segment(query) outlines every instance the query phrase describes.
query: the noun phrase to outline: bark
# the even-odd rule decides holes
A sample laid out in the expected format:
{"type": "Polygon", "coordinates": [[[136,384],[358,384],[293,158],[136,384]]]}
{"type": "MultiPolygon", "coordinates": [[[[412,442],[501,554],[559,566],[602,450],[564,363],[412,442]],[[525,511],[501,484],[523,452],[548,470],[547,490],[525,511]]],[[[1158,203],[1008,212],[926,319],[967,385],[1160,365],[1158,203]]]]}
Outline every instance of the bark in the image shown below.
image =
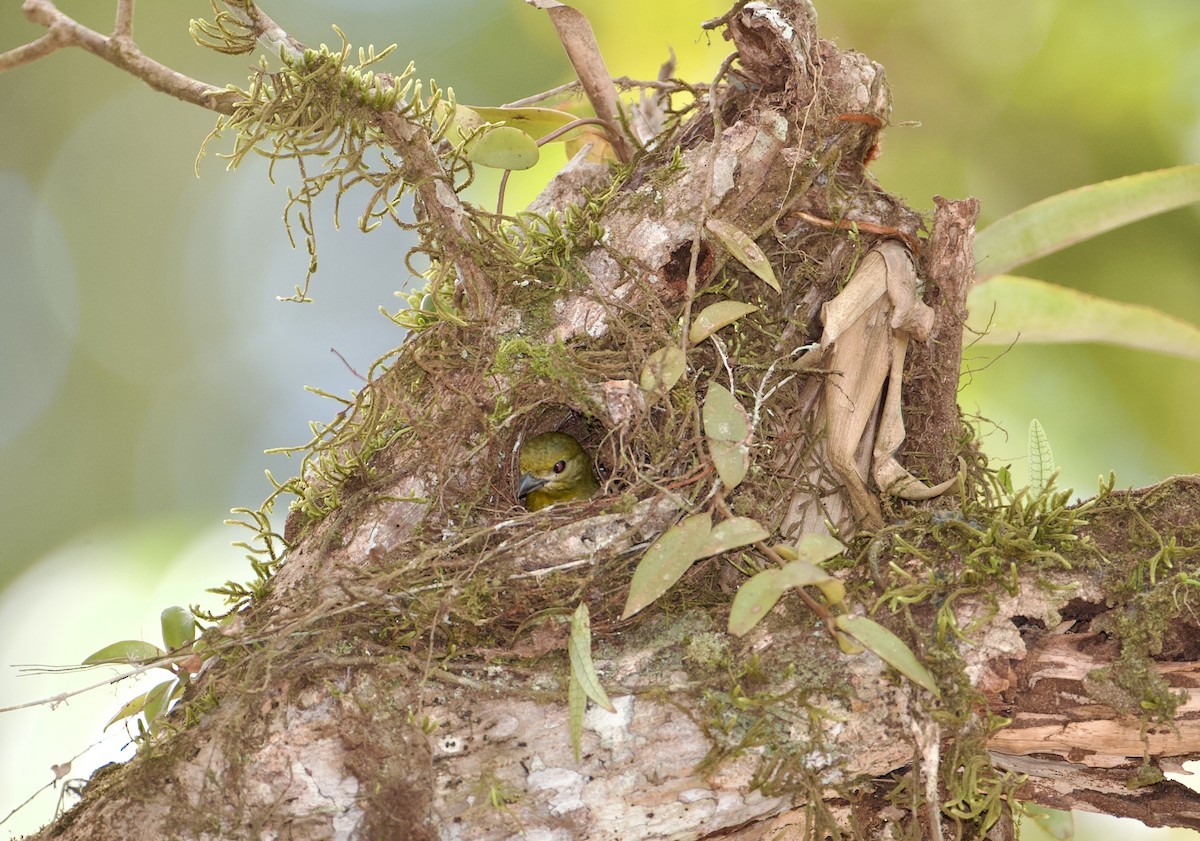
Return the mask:
{"type": "MultiPolygon", "coordinates": [[[[416,336],[339,422],[346,435],[320,455],[352,468],[310,468],[305,505],[336,491],[336,503],[288,518],[289,553],[263,595],[210,636],[214,653],[172,718],[178,729],[92,781],[81,803],[41,835],[46,838],[647,839],[968,836],[1001,831],[1014,799],[1136,816],[1153,825],[1198,826],[1197,796],[1175,782],[1155,782],[1154,771],[1197,757],[1194,579],[1200,482],[1182,478],[1144,492],[1102,495],[1085,513],[1052,496],[1005,498],[961,446],[966,439],[954,402],[975,203],[940,203],[926,265],[934,325],[928,351],[913,352],[905,380],[905,418],[929,411],[910,431],[913,470],[940,479],[961,468],[960,497],[913,508],[883,498],[886,525],[851,539],[863,523],[823,451],[827,360],[820,350],[823,310],[877,239],[918,244],[921,217],[872,182],[865,168],[891,105],[882,67],[820,39],[806,2],[740,3],[725,23],[740,57],[693,116],[641,155],[601,211],[602,237],[580,242],[562,276],[541,263],[489,281],[489,325],[443,323],[416,336]],[[827,614],[789,594],[743,639],[725,633],[731,594],[775,550],[766,545],[697,562],[675,588],[634,618],[621,618],[626,587],[644,548],[683,515],[701,510],[754,516],[782,545],[830,521],[850,547],[838,572],[855,613],[867,610],[905,640],[938,681],[937,698],[870,653],[846,654],[826,631],[827,614]],[[513,450],[520,435],[565,428],[594,446],[609,483],[603,497],[530,515],[515,508],[513,450]],[[634,383],[649,352],[679,341],[679,318],[721,298],[730,284],[760,307],[720,340],[690,343],[683,391],[647,396],[634,383]],[[755,421],[751,475],[736,491],[714,482],[696,414],[709,381],[731,383],[755,421]],[[577,759],[569,735],[567,631],[560,618],[582,600],[592,606],[593,657],[616,712],[588,709],[577,759]],[[758,280],[705,229],[707,218],[724,219],[759,241],[782,281],[779,294],[758,280]]],[[[581,202],[580,184],[602,189],[610,175],[576,161],[549,192],[549,207],[581,202]]],[[[453,261],[470,261],[469,226],[459,225],[453,261]]],[[[868,467],[876,440],[872,431],[858,444],[868,467]]],[[[862,411],[887,405],[877,390],[862,411]]],[[[889,343],[900,328],[880,319],[889,343]]]]}
{"type": "Polygon", "coordinates": [[[961,450],[962,425],[956,400],[961,368],[963,331],[967,316],[967,295],[974,277],[973,240],[979,209],[978,198],[952,202],[936,195],[932,230],[923,255],[926,281],[924,298],[937,315],[929,341],[915,346],[908,364],[908,372],[921,375],[906,378],[905,389],[908,407],[905,417],[908,435],[903,452],[911,470],[937,483],[953,475],[957,468],[953,457],[961,450]]]}

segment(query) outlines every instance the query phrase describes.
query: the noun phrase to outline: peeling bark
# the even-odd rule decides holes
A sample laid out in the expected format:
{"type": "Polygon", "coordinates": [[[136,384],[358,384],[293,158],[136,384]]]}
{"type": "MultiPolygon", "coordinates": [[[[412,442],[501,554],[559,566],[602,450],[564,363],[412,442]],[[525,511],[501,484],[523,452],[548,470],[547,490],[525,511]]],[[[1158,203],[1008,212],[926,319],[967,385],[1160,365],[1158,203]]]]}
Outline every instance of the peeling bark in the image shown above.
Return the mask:
{"type": "Polygon", "coordinates": [[[957,472],[956,454],[960,451],[963,432],[956,399],[961,370],[963,334],[967,316],[967,295],[974,277],[973,241],[979,209],[979,199],[951,201],[936,195],[933,227],[922,258],[927,279],[923,299],[935,312],[934,326],[926,343],[913,346],[905,384],[907,437],[902,452],[910,469],[934,482],[945,480],[957,472]]]}

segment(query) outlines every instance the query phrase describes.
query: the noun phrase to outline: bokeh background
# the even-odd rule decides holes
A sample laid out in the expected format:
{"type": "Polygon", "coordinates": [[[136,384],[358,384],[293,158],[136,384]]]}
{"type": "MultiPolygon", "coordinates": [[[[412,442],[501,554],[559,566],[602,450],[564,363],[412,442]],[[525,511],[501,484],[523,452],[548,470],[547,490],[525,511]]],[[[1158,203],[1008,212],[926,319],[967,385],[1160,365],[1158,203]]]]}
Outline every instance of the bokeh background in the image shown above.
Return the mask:
{"type": "MultiPolygon", "coordinates": [[[[402,341],[402,332],[377,312],[411,281],[401,260],[410,242],[395,228],[359,234],[354,201],[345,202],[339,231],[328,206],[318,220],[320,260],[309,305],[277,302],[304,278],[307,256],[291,248],[280,219],[290,172],[273,185],[257,159],[228,174],[213,144],[195,174],[192,163],[214,116],[168,98],[79,50],[67,50],[0,76],[0,693],[0,707],[25,703],[100,680],[101,674],[31,674],[20,665],[70,665],[108,642],[129,638],[159,642],[158,611],[171,604],[221,605],[204,588],[251,577],[234,529],[221,524],[232,506],[256,507],[271,489],[263,471],[290,477],[297,463],[263,450],[307,441],[310,421],[327,421],[340,407],[303,389],[307,385],[348,396],[372,361],[402,341]]],[[[935,194],[983,199],[983,224],[1049,194],[1122,175],[1200,160],[1200,5],[1193,0],[1022,0],[989,5],[958,0],[818,2],[823,35],[882,62],[894,87],[894,121],[873,171],[880,183],[926,210],[935,194]]],[[[1065,485],[1090,496],[1098,476],[1115,469],[1119,486],[1138,486],[1199,468],[1197,364],[1154,354],[1094,346],[1019,346],[999,356],[971,350],[963,406],[981,416],[987,451],[1025,482],[1027,424],[1037,417],[1049,436],[1065,485]]],[[[518,0],[296,0],[274,4],[263,6],[301,41],[336,43],[335,22],[355,44],[400,45],[388,69],[400,70],[408,59],[470,104],[496,105],[554,86],[572,75],[547,19],[518,0]]],[[[1025,267],[1021,273],[1200,321],[1200,216],[1188,208],[1149,220],[1025,267]]],[[[103,724],[138,688],[126,684],[0,716],[0,818],[54,779],[49,765],[76,758],[71,777],[82,777],[126,747],[127,735],[103,724]]],[[[707,81],[729,49],[700,31],[698,23],[727,9],[715,0],[578,0],[592,21],[613,73],[651,79],[673,46],[680,77],[707,81]]],[[[252,62],[196,49],[187,35],[188,18],[210,15],[207,2],[140,4],[134,35],[145,52],[178,70],[216,84],[243,83],[252,62]]],[[[47,788],[0,828],[0,839],[35,829],[52,815],[58,790],[47,788]]],[[[0,3],[0,52],[40,36],[21,16],[19,0],[0,3]]],[[[114,3],[62,0],[63,10],[103,32],[111,27],[114,3]]],[[[536,191],[535,176],[517,176],[509,197],[536,191]]]]}

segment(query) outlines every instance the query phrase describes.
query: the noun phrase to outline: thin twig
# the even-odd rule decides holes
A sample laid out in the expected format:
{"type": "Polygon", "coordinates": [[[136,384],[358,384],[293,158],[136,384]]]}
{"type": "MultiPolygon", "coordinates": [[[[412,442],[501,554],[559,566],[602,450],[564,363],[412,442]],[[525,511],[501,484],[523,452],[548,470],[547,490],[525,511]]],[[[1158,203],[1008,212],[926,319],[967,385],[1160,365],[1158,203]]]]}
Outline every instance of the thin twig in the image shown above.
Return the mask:
{"type": "Polygon", "coordinates": [[[846,218],[838,220],[830,220],[815,216],[804,211],[795,211],[790,215],[801,219],[815,226],[830,230],[858,230],[877,235],[897,238],[903,241],[918,257],[921,252],[921,243],[909,233],[897,227],[846,218]]]}
{"type": "Polygon", "coordinates": [[[334,347],[330,347],[330,351],[335,354],[347,369],[349,371],[356,377],[363,382],[367,382],[367,379],[356,370],[348,361],[343,354],[334,347]]]}
{"type": "Polygon", "coordinates": [[[51,32],[29,43],[0,54],[0,72],[14,68],[41,58],[69,44],[60,37],[62,31],[54,28],[51,32]]]}
{"type": "MultiPolygon", "coordinates": [[[[0,55],[0,72],[36,60],[64,46],[78,46],[133,75],[156,90],[222,114],[232,114],[238,94],[186,76],[144,55],[132,40],[134,0],[118,0],[116,29],[110,37],[84,26],[57,9],[52,0],[25,0],[23,10],[27,19],[50,30],[45,37],[0,55]]],[[[477,263],[479,241],[469,222],[469,215],[451,184],[424,128],[393,112],[380,114],[376,124],[383,138],[401,157],[404,180],[416,189],[427,217],[438,228],[448,260],[454,264],[469,299],[472,316],[485,319],[491,312],[495,299],[492,280],[477,263]]],[[[227,9],[270,52],[284,51],[298,58],[306,49],[253,3],[244,7],[232,2],[227,9]]]]}
{"type": "Polygon", "coordinates": [[[57,9],[52,0],[25,0],[22,8],[26,19],[50,30],[46,36],[0,55],[0,73],[41,58],[63,47],[77,46],[126,71],[156,90],[219,113],[230,114],[233,109],[233,95],[223,89],[186,76],[150,58],[140,51],[132,41],[133,0],[119,0],[116,29],[112,36],[106,36],[81,24],[57,9]]]}
{"type": "Polygon", "coordinates": [[[581,86],[578,80],[572,80],[572,81],[559,85],[546,91],[528,96],[518,100],[503,104],[501,107],[508,108],[516,108],[530,106],[568,91],[577,89],[581,86]]]}
{"type": "Polygon", "coordinates": [[[114,38],[125,40],[132,43],[133,37],[134,0],[118,0],[116,18],[113,33],[114,38]]]}
{"type": "Polygon", "coordinates": [[[60,693],[56,695],[15,705],[0,708],[0,714],[38,706],[49,705],[53,708],[70,698],[104,686],[114,684],[131,677],[148,672],[152,670],[178,664],[190,658],[193,654],[189,653],[185,655],[179,655],[157,659],[151,663],[147,663],[122,673],[73,691],[60,693]]]}

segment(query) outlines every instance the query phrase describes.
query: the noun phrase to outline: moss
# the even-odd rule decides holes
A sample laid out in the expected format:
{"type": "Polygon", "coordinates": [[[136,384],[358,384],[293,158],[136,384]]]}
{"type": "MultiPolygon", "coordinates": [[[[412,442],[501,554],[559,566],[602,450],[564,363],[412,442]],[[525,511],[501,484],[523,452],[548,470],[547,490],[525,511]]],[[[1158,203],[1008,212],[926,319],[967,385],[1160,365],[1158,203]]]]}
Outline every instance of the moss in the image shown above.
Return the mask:
{"type": "Polygon", "coordinates": [[[691,636],[684,640],[684,661],[695,668],[699,669],[701,673],[708,673],[723,669],[728,669],[731,661],[731,645],[727,635],[714,632],[702,632],[691,636]]]}
{"type": "Polygon", "coordinates": [[[1126,784],[1128,788],[1133,789],[1145,788],[1159,784],[1165,780],[1165,776],[1161,769],[1149,764],[1142,764],[1137,770],[1133,776],[1128,780],[1126,784]]]}
{"type": "Polygon", "coordinates": [[[1163,635],[1178,618],[1179,613],[1169,581],[1153,590],[1130,597],[1125,603],[1098,617],[1092,625],[1095,630],[1111,635],[1120,641],[1120,657],[1112,666],[1091,671],[1083,681],[1084,688],[1093,699],[1123,713],[1137,717],[1146,722],[1169,723],[1173,721],[1179,705],[1187,700],[1187,691],[1172,691],[1165,679],[1155,667],[1153,657],[1162,653],[1163,635]]]}

